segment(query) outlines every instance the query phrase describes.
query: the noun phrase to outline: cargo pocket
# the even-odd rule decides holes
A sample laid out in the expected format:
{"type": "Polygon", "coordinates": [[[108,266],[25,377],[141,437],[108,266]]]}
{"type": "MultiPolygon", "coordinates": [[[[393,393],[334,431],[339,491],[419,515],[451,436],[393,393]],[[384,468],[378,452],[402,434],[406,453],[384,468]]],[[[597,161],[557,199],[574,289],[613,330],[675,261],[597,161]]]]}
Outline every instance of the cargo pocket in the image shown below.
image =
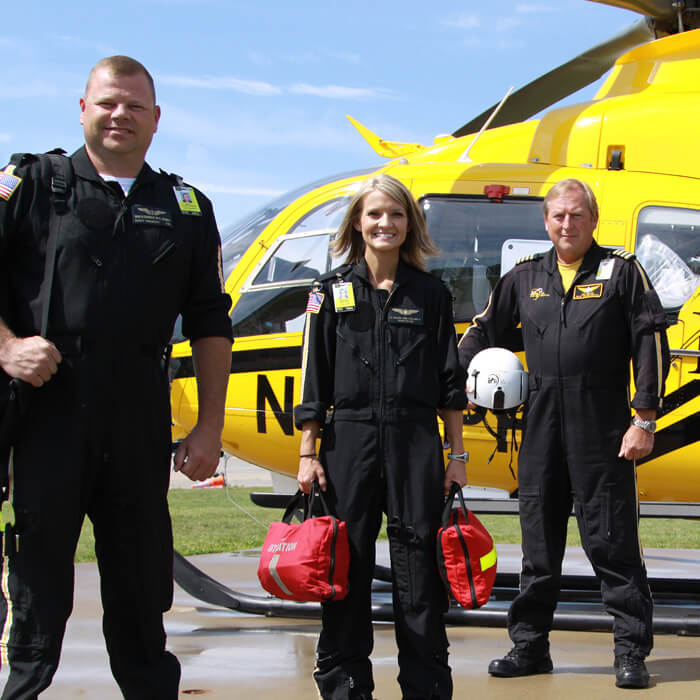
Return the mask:
{"type": "Polygon", "coordinates": [[[394,590],[404,610],[414,609],[416,603],[415,576],[417,537],[412,527],[405,527],[395,518],[387,525],[392,571],[392,579],[394,583],[394,590]]]}
{"type": "Polygon", "coordinates": [[[524,564],[523,571],[549,570],[550,566],[548,553],[552,536],[545,526],[541,491],[539,487],[520,487],[518,494],[519,501],[520,519],[522,534],[522,545],[524,564]]]}
{"type": "Polygon", "coordinates": [[[635,511],[636,498],[623,483],[604,483],[597,497],[585,504],[576,504],[575,509],[584,549],[593,563],[603,563],[611,560],[630,563],[638,562],[640,558],[637,518],[635,511]]]}
{"type": "Polygon", "coordinates": [[[607,530],[610,558],[619,561],[630,563],[638,563],[641,559],[641,553],[638,529],[638,520],[636,494],[626,484],[616,483],[605,484],[607,516],[607,530]]]}

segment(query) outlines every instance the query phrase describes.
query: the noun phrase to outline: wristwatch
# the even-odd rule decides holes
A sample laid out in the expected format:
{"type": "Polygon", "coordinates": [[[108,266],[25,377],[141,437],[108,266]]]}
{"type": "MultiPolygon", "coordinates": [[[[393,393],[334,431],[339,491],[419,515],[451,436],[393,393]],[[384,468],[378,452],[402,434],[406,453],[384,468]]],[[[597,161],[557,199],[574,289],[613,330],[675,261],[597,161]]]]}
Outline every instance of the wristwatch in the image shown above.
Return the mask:
{"type": "Polygon", "coordinates": [[[632,417],[632,424],[638,427],[651,434],[655,433],[656,429],[656,420],[643,420],[636,416],[632,417]]]}

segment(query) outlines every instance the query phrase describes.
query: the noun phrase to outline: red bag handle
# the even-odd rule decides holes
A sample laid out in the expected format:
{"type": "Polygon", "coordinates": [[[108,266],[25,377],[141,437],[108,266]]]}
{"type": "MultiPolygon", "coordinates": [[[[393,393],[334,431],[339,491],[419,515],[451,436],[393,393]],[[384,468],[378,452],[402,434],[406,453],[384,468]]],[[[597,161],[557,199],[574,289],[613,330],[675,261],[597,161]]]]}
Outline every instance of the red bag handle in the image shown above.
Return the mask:
{"type": "Polygon", "coordinates": [[[314,498],[318,498],[322,506],[324,515],[332,515],[328,507],[324,498],[317,480],[315,480],[312,485],[310,494],[305,494],[300,488],[292,497],[287,506],[281,522],[290,524],[296,510],[300,510],[303,514],[303,521],[313,517],[314,498]]]}
{"type": "Polygon", "coordinates": [[[462,488],[455,480],[451,484],[449,493],[446,500],[442,516],[442,526],[445,527],[449,525],[455,498],[457,496],[460,504],[460,508],[464,515],[466,523],[469,523],[469,511],[466,506],[462,492],[462,488]]]}

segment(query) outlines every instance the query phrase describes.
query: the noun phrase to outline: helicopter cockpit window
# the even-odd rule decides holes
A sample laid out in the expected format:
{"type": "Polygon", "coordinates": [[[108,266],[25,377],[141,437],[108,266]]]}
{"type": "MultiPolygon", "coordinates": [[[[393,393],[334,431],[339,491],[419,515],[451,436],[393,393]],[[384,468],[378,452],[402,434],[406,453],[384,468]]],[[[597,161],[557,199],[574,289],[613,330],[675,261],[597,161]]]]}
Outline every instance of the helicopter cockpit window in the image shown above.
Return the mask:
{"type": "Polygon", "coordinates": [[[332,262],[329,251],[329,244],[341,223],[349,202],[350,197],[344,197],[322,204],[296,223],[285,236],[279,239],[277,247],[254,278],[253,285],[258,286],[264,284],[299,281],[304,279],[308,284],[321,274],[332,268],[332,262]]]}
{"type": "Polygon", "coordinates": [[[310,282],[339,264],[331,255],[329,246],[345,214],[350,198],[346,196],[326,202],[299,219],[285,235],[278,238],[272,248],[262,259],[248,282],[241,288],[241,297],[231,314],[235,335],[239,336],[302,331],[304,324],[306,303],[310,282]]]}
{"type": "Polygon", "coordinates": [[[282,209],[272,206],[260,210],[248,217],[242,222],[227,228],[222,234],[222,262],[224,279],[227,279],[234,267],[245,252],[252,244],[262,231],[282,209]]]}
{"type": "Polygon", "coordinates": [[[672,313],[677,312],[696,290],[700,282],[700,210],[685,209],[674,207],[649,206],[641,210],[638,220],[637,229],[636,256],[645,269],[658,295],[665,310],[672,313]]]}
{"type": "Polygon", "coordinates": [[[250,215],[245,216],[242,220],[224,229],[221,234],[222,244],[222,256],[224,279],[228,277],[243,254],[252,244],[258,236],[277,215],[290,204],[312,190],[332,182],[356,176],[360,177],[374,171],[377,168],[369,168],[335,175],[318,180],[286,193],[250,215]]]}
{"type": "Polygon", "coordinates": [[[455,322],[469,321],[485,308],[491,291],[500,277],[502,264],[506,265],[513,250],[532,252],[549,248],[551,244],[544,228],[540,199],[512,199],[497,203],[477,197],[460,197],[426,196],[421,201],[429,232],[441,251],[440,255],[428,260],[428,270],[447,284],[454,296],[455,322]],[[527,245],[532,240],[531,250],[527,245]]]}

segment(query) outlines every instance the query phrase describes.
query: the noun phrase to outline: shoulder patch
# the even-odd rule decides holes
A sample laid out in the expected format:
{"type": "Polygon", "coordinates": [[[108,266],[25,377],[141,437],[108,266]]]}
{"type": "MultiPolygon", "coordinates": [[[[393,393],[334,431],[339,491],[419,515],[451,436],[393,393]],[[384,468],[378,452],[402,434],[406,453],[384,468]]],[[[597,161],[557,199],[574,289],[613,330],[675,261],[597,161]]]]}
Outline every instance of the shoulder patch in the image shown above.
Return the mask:
{"type": "Polygon", "coordinates": [[[627,260],[634,260],[636,255],[624,249],[615,249],[611,250],[610,254],[617,257],[627,260]]]}
{"type": "Polygon", "coordinates": [[[22,181],[22,178],[17,177],[13,173],[15,165],[10,163],[4,171],[0,171],[0,199],[8,201],[17,189],[22,181]]]}
{"type": "Polygon", "coordinates": [[[323,293],[313,288],[308,297],[306,309],[306,313],[319,313],[325,297],[323,293]]]}
{"type": "Polygon", "coordinates": [[[539,260],[543,258],[544,253],[534,253],[524,256],[516,261],[516,265],[527,262],[539,260]]]}

